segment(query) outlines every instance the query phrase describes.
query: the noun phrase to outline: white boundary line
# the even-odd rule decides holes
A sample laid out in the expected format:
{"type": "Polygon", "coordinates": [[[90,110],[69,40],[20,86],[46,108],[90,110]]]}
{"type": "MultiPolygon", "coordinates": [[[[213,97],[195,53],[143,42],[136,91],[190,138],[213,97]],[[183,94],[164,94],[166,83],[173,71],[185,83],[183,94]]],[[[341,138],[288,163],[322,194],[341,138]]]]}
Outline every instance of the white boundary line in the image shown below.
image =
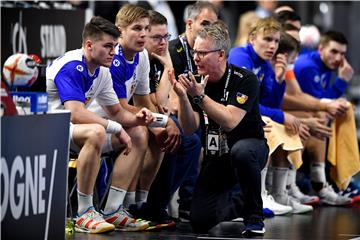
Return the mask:
{"type": "Polygon", "coordinates": [[[48,235],[49,225],[50,215],[51,209],[52,197],[54,181],[55,171],[57,155],[57,149],[54,150],[53,164],[52,168],[51,179],[49,195],[49,200],[47,215],[46,222],[46,226],[44,238],[46,240],[48,239],[48,235]]]}

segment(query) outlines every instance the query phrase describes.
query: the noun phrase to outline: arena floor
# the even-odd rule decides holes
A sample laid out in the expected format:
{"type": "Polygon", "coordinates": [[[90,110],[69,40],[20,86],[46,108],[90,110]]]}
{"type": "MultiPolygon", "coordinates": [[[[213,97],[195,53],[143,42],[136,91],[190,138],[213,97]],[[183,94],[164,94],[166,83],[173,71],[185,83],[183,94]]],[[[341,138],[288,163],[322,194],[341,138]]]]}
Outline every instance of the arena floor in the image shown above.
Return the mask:
{"type": "MultiPolygon", "coordinates": [[[[327,206],[315,207],[313,212],[305,214],[279,216],[265,220],[266,232],[264,237],[256,237],[259,239],[275,239],[318,240],[325,239],[323,240],[338,239],[342,240],[355,239],[360,240],[360,204],[359,202],[349,207],[333,207],[327,206]]],[[[170,231],[165,230],[154,232],[114,232],[100,235],[77,233],[67,238],[75,240],[93,240],[97,239],[106,240],[118,239],[125,240],[180,240],[203,239],[242,239],[241,232],[244,226],[241,222],[227,222],[219,224],[215,227],[206,235],[197,235],[192,232],[189,224],[183,223],[179,223],[176,230],[170,231]]]]}

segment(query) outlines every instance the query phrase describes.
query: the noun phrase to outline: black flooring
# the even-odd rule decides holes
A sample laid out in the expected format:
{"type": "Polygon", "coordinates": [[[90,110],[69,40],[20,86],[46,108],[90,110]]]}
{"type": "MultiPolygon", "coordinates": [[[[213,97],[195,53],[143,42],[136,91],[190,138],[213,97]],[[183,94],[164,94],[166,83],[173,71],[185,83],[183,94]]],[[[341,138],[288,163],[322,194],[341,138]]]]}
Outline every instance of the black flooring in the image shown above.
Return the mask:
{"type": "MultiPolygon", "coordinates": [[[[360,240],[360,203],[356,203],[349,207],[341,207],[319,206],[315,207],[313,213],[279,216],[265,220],[266,234],[262,237],[256,237],[259,239],[274,239],[315,240],[325,239],[323,240],[338,239],[344,240],[353,239],[360,240]]],[[[66,239],[79,240],[116,240],[181,240],[204,239],[246,239],[241,236],[241,232],[244,226],[241,222],[225,222],[218,225],[211,230],[209,234],[199,235],[192,233],[191,228],[188,223],[179,223],[174,231],[165,230],[154,232],[113,232],[106,234],[92,234],[76,233],[66,239]]]]}

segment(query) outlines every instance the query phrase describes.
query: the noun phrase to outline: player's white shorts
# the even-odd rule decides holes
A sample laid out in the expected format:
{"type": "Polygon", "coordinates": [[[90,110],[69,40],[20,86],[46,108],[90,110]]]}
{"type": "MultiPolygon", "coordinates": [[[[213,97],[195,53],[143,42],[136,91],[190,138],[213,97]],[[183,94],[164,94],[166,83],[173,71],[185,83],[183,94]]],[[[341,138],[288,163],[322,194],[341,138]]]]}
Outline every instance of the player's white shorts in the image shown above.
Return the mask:
{"type": "MultiPolygon", "coordinates": [[[[78,145],[77,146],[73,140],[73,131],[77,124],[74,124],[70,122],[69,134],[70,138],[70,147],[71,151],[78,153],[79,153],[81,149],[78,145]]],[[[102,153],[107,153],[113,151],[112,143],[111,142],[111,138],[112,134],[108,133],[106,133],[105,142],[102,149],[102,153]]]]}

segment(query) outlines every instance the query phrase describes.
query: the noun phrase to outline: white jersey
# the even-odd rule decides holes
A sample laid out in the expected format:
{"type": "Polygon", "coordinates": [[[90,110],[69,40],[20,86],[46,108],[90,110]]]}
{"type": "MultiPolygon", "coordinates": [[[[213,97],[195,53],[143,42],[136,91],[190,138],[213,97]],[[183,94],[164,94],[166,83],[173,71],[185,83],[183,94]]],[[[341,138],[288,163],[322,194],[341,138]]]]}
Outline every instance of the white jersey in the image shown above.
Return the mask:
{"type": "Polygon", "coordinates": [[[83,49],[77,49],[66,53],[62,56],[58,58],[50,65],[46,68],[46,80],[47,90],[49,97],[49,111],[57,109],[64,109],[64,102],[70,100],[76,100],[84,103],[87,108],[95,100],[102,106],[110,106],[119,103],[113,88],[111,76],[109,69],[101,66],[96,69],[95,73],[91,75],[88,70],[85,61],[83,49]]]}
{"type": "MultiPolygon", "coordinates": [[[[119,100],[125,98],[129,101],[133,95],[146,95],[150,93],[149,78],[150,66],[147,49],[145,49],[141,52],[136,54],[131,61],[126,60],[123,55],[121,46],[117,46],[115,50],[115,55],[110,68],[110,71],[113,82],[113,86],[119,100]]],[[[103,117],[108,117],[106,113],[99,105],[95,100],[91,105],[89,109],[103,117]]]]}
{"type": "Polygon", "coordinates": [[[136,54],[132,61],[127,61],[123,55],[121,46],[117,46],[116,51],[110,70],[112,76],[114,89],[119,99],[121,98],[125,98],[129,101],[133,95],[146,95],[150,93],[149,80],[150,65],[148,57],[148,53],[146,49],[141,52],[136,54]]]}

